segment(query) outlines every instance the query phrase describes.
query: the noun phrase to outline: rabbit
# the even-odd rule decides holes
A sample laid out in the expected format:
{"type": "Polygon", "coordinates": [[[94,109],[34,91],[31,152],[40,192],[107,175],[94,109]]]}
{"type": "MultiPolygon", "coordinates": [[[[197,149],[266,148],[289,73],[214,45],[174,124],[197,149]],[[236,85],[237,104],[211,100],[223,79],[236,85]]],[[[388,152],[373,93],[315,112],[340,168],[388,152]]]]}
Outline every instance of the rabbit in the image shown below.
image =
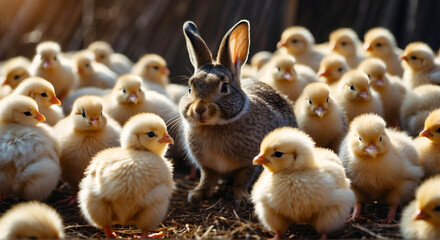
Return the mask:
{"type": "Polygon", "coordinates": [[[291,102],[267,84],[250,79],[240,79],[241,66],[246,62],[249,50],[249,21],[241,20],[229,30],[223,38],[217,56],[217,60],[213,60],[212,55],[206,44],[199,34],[196,25],[190,21],[185,22],[183,30],[191,63],[195,69],[193,76],[189,80],[189,91],[182,98],[179,104],[188,155],[201,170],[201,177],[198,186],[188,194],[188,202],[198,202],[211,196],[219,176],[228,173],[233,173],[233,193],[236,204],[247,203],[249,199],[247,188],[251,181],[258,171],[253,168],[252,163],[253,157],[258,154],[261,141],[266,134],[276,128],[283,126],[297,126],[291,102]]]}

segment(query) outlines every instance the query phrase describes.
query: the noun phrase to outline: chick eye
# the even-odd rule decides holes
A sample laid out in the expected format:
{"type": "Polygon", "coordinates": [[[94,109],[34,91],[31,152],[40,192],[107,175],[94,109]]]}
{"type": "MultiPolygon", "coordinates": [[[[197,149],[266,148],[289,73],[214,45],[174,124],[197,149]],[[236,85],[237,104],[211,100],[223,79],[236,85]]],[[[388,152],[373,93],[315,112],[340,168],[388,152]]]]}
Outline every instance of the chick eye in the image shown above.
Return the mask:
{"type": "Polygon", "coordinates": [[[416,60],[419,59],[415,56],[411,56],[411,57],[412,60],[416,60]]]}
{"type": "Polygon", "coordinates": [[[188,86],[188,93],[191,94],[191,86],[188,86]]]}
{"type": "Polygon", "coordinates": [[[337,69],[338,72],[342,72],[343,68],[341,67],[337,69]]]}
{"type": "Polygon", "coordinates": [[[221,87],[221,92],[223,93],[227,93],[228,92],[228,88],[227,83],[223,83],[221,87]]]}
{"type": "Polygon", "coordinates": [[[371,75],[369,74],[367,74],[368,78],[371,79],[371,75]]]}
{"type": "Polygon", "coordinates": [[[284,154],[284,153],[279,151],[275,151],[273,155],[273,156],[277,158],[281,158],[284,154]]]}
{"type": "Polygon", "coordinates": [[[312,104],[312,102],[309,98],[308,102],[311,106],[312,104]]]}
{"type": "Polygon", "coordinates": [[[158,70],[160,68],[157,66],[153,66],[154,71],[155,70],[158,70]]]}
{"type": "Polygon", "coordinates": [[[122,90],[123,93],[126,93],[126,89],[124,87],[122,90]]]}
{"type": "Polygon", "coordinates": [[[25,113],[24,111],[24,115],[29,116],[31,116],[32,115],[30,111],[26,111],[25,113]]]}
{"type": "Polygon", "coordinates": [[[40,94],[42,97],[48,97],[48,95],[44,92],[40,94]]]}
{"type": "Polygon", "coordinates": [[[299,41],[296,39],[292,39],[291,43],[292,42],[293,43],[297,43],[299,41]]]}
{"type": "Polygon", "coordinates": [[[280,67],[277,67],[277,70],[278,72],[282,70],[281,69],[280,67]]]}
{"type": "Polygon", "coordinates": [[[137,90],[140,92],[143,90],[140,88],[137,90]]]}
{"type": "Polygon", "coordinates": [[[84,110],[82,110],[81,113],[82,117],[85,118],[86,118],[86,114],[84,110]]]}
{"type": "Polygon", "coordinates": [[[90,67],[90,63],[86,63],[85,66],[85,67],[89,68],[87,67],[90,67]]]}
{"type": "Polygon", "coordinates": [[[151,131],[147,133],[147,136],[150,138],[152,138],[156,136],[156,134],[152,131],[151,131]]]}
{"type": "Polygon", "coordinates": [[[342,42],[341,43],[342,46],[346,46],[347,44],[348,43],[344,41],[342,42]]]}
{"type": "Polygon", "coordinates": [[[105,55],[100,55],[99,57],[100,59],[104,59],[105,57],[105,55]]]}
{"type": "Polygon", "coordinates": [[[376,43],[375,47],[376,46],[377,47],[381,47],[383,45],[380,43],[376,43]]]}
{"type": "Polygon", "coordinates": [[[439,128],[435,131],[438,133],[440,133],[440,128],[439,128]]]}
{"type": "Polygon", "coordinates": [[[350,90],[355,90],[355,88],[353,84],[350,84],[350,90]]]}
{"type": "Polygon", "coordinates": [[[54,55],[53,60],[57,60],[57,57],[55,56],[54,55]]]}
{"type": "Polygon", "coordinates": [[[328,103],[329,102],[329,98],[327,96],[326,102],[328,103]]]}
{"type": "Polygon", "coordinates": [[[16,80],[20,78],[20,75],[14,75],[13,79],[14,78],[16,80]]]}
{"type": "Polygon", "coordinates": [[[382,139],[382,136],[380,136],[379,140],[381,143],[382,139]]]}
{"type": "Polygon", "coordinates": [[[358,138],[361,143],[362,141],[362,140],[360,136],[358,138]]]}
{"type": "Polygon", "coordinates": [[[440,206],[438,205],[434,207],[433,210],[435,212],[440,212],[440,206]]]}

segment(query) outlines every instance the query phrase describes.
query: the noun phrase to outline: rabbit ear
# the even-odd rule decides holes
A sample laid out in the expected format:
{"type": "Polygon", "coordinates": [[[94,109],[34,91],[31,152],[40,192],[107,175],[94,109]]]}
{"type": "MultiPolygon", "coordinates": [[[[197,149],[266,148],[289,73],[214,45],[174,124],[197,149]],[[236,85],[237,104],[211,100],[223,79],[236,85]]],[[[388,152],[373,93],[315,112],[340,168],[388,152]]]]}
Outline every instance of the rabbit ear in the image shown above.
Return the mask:
{"type": "Polygon", "coordinates": [[[246,62],[248,55],[250,42],[249,33],[249,22],[246,20],[240,20],[237,24],[230,29],[224,36],[219,49],[217,57],[217,61],[225,66],[238,78],[240,75],[241,66],[246,62]]]}
{"type": "Polygon", "coordinates": [[[191,62],[195,69],[195,70],[205,63],[212,63],[212,55],[206,44],[199,34],[196,25],[191,21],[186,21],[183,26],[183,30],[186,41],[187,47],[191,62]]]}

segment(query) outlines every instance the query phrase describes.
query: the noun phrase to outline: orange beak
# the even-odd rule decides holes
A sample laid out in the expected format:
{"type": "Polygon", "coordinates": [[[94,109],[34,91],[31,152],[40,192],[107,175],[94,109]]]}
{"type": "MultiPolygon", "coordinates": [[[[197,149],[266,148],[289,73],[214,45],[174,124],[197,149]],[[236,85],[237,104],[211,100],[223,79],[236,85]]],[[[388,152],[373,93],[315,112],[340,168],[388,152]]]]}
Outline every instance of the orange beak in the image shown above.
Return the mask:
{"type": "Polygon", "coordinates": [[[42,121],[46,121],[46,120],[45,116],[38,112],[37,111],[37,115],[35,117],[36,120],[40,122],[42,121]]]}
{"type": "Polygon", "coordinates": [[[61,105],[61,101],[55,96],[52,96],[51,100],[50,98],[50,103],[52,104],[61,105]]]}
{"type": "Polygon", "coordinates": [[[137,100],[138,96],[134,93],[133,93],[129,95],[128,99],[129,101],[134,103],[137,104],[137,100]]]}
{"type": "Polygon", "coordinates": [[[166,66],[162,71],[164,75],[169,76],[170,75],[170,71],[166,66]]]}
{"type": "Polygon", "coordinates": [[[277,44],[277,48],[285,47],[287,45],[286,41],[282,41],[280,40],[277,44]]]}
{"type": "Polygon", "coordinates": [[[77,73],[82,73],[83,71],[83,69],[79,67],[77,69],[77,73]]]}
{"type": "Polygon", "coordinates": [[[432,133],[430,133],[429,129],[425,129],[419,133],[419,136],[430,138],[434,136],[432,133]]]}
{"type": "Polygon", "coordinates": [[[159,143],[163,143],[174,144],[174,140],[173,139],[169,134],[165,134],[162,138],[158,140],[159,143]]]}
{"type": "Polygon", "coordinates": [[[332,51],[336,50],[337,47],[336,46],[334,43],[331,43],[329,46],[329,50],[332,51]]]}
{"type": "Polygon", "coordinates": [[[326,77],[331,75],[331,73],[327,71],[322,71],[318,72],[318,75],[321,77],[326,77]]]}
{"type": "Polygon", "coordinates": [[[9,82],[7,78],[2,84],[2,86],[7,85],[9,85],[9,82]]]}
{"type": "Polygon", "coordinates": [[[364,44],[363,48],[364,48],[365,51],[372,51],[372,48],[370,44],[364,44]]]}
{"type": "Polygon", "coordinates": [[[401,57],[400,55],[400,59],[406,61],[408,61],[408,59],[406,55],[402,55],[401,57]]]}
{"type": "Polygon", "coordinates": [[[92,117],[89,122],[89,124],[93,126],[95,128],[97,128],[99,123],[99,118],[97,117],[92,117]]]}
{"type": "Polygon", "coordinates": [[[430,216],[425,213],[421,210],[417,210],[414,217],[414,220],[425,220],[430,218],[430,216]]]}
{"type": "Polygon", "coordinates": [[[256,156],[253,160],[253,165],[262,165],[270,163],[270,161],[265,158],[264,155],[260,155],[256,156]]]}

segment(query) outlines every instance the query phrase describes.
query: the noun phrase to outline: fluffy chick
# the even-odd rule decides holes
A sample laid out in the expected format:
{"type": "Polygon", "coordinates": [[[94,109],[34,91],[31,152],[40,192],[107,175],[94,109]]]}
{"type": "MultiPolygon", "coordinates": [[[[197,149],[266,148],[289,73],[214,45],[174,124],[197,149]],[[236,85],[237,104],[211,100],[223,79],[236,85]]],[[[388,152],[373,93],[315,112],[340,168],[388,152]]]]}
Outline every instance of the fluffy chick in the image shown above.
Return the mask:
{"type": "Polygon", "coordinates": [[[253,55],[253,56],[251,59],[250,64],[254,70],[255,74],[256,73],[262,69],[264,65],[270,61],[273,55],[271,52],[265,51],[260,51],[253,55]]]}
{"type": "Polygon", "coordinates": [[[80,51],[73,56],[73,60],[79,79],[79,88],[86,87],[108,88],[112,88],[114,85],[118,76],[106,66],[98,62],[94,61],[94,57],[92,52],[86,51],[80,51]]]}
{"type": "Polygon", "coordinates": [[[440,85],[440,63],[436,62],[434,53],[432,49],[426,44],[421,42],[415,42],[407,45],[402,56],[400,57],[403,61],[404,70],[403,79],[408,88],[412,89],[425,84],[433,84],[440,85]]]}
{"type": "Polygon", "coordinates": [[[48,81],[53,85],[58,97],[62,100],[76,87],[78,82],[77,77],[73,72],[70,61],[62,57],[61,52],[61,48],[59,44],[55,42],[47,41],[48,42],[43,42],[37,45],[36,54],[33,59],[31,67],[31,75],[42,77],[48,81]]]}
{"type": "MultiPolygon", "coordinates": [[[[75,101],[71,112],[69,116],[59,122],[54,128],[59,136],[61,143],[61,151],[60,162],[62,169],[62,179],[68,183],[73,188],[76,194],[80,182],[83,177],[84,172],[92,158],[95,154],[107,148],[120,146],[119,141],[121,127],[117,122],[103,113],[103,104],[101,98],[96,96],[82,96],[75,101]]],[[[70,200],[75,201],[75,198],[70,200]]]]}
{"type": "Polygon", "coordinates": [[[294,26],[288,28],[284,30],[281,36],[281,40],[277,44],[277,49],[282,47],[286,48],[287,52],[291,55],[295,57],[297,63],[305,65],[310,67],[316,72],[318,71],[320,63],[325,54],[319,51],[314,47],[315,43],[315,39],[311,33],[307,28],[300,26],[294,26]]]}
{"type": "Polygon", "coordinates": [[[357,33],[353,30],[349,28],[341,28],[332,32],[329,37],[330,42],[329,47],[330,50],[339,54],[345,57],[347,63],[350,68],[356,68],[363,59],[364,57],[361,50],[362,48],[362,43],[359,39],[357,33]]]}
{"type": "Polygon", "coordinates": [[[307,84],[314,82],[318,80],[315,72],[310,68],[306,66],[298,64],[295,64],[295,58],[291,56],[287,55],[279,55],[273,57],[271,61],[266,65],[261,76],[259,80],[266,83],[282,93],[287,95],[290,100],[295,101],[299,96],[307,84]]]}
{"type": "Polygon", "coordinates": [[[329,233],[343,226],[354,201],[354,195],[349,186],[349,180],[345,177],[344,170],[340,162],[335,162],[335,155],[328,151],[316,150],[312,139],[300,130],[288,127],[283,127],[270,132],[262,141],[259,155],[253,159],[253,163],[263,165],[264,169],[252,190],[252,200],[255,206],[255,211],[260,221],[263,225],[276,233],[275,239],[281,238],[291,222],[312,224],[324,238],[329,233]]]}
{"type": "Polygon", "coordinates": [[[357,70],[351,70],[344,74],[340,81],[338,88],[338,93],[336,97],[336,101],[343,110],[347,119],[349,122],[359,115],[365,113],[376,113],[383,116],[383,109],[381,101],[378,93],[374,90],[370,89],[368,76],[364,73],[357,70]]]}
{"type": "Polygon", "coordinates": [[[15,205],[0,218],[0,239],[30,239],[34,238],[39,239],[60,239],[65,237],[63,226],[63,222],[60,215],[51,207],[43,203],[37,202],[26,202],[15,205]]]}
{"type": "Polygon", "coordinates": [[[416,138],[415,141],[416,148],[418,152],[420,164],[423,166],[425,174],[425,178],[428,178],[437,174],[440,174],[440,108],[430,113],[428,117],[426,118],[424,126],[424,130],[420,132],[419,137],[416,138]]]}
{"type": "Polygon", "coordinates": [[[318,73],[318,75],[322,81],[326,83],[333,88],[336,88],[340,79],[346,72],[350,70],[350,68],[347,63],[345,58],[341,55],[337,54],[329,54],[322,59],[318,73]]]}
{"type": "Polygon", "coordinates": [[[400,203],[404,203],[412,199],[414,191],[423,175],[423,170],[418,164],[418,159],[417,152],[411,138],[404,133],[393,129],[385,128],[386,124],[384,120],[379,116],[374,114],[364,114],[354,119],[350,124],[349,131],[342,143],[339,155],[345,167],[346,173],[351,180],[351,187],[355,193],[356,197],[356,203],[350,221],[363,218],[361,215],[361,204],[376,201],[382,202],[390,205],[387,217],[383,222],[390,222],[394,221],[397,207],[400,203]]]}
{"type": "Polygon", "coordinates": [[[400,119],[401,127],[408,132],[411,136],[417,136],[423,129],[424,123],[430,112],[440,107],[440,86],[434,85],[422,85],[412,90],[407,92],[407,93],[400,109],[400,119]]]}
{"type": "Polygon", "coordinates": [[[46,120],[44,116],[38,112],[38,105],[32,98],[20,95],[11,95],[0,101],[0,160],[3,166],[0,170],[0,200],[2,195],[9,195],[18,194],[29,200],[45,200],[56,186],[60,175],[59,154],[59,143],[53,130],[48,126],[38,122],[46,120]]]}
{"type": "Polygon", "coordinates": [[[392,75],[403,76],[403,69],[399,60],[399,57],[403,51],[398,48],[394,35],[387,29],[382,27],[377,27],[369,30],[364,36],[364,45],[363,47],[366,53],[367,57],[375,57],[381,59],[386,64],[387,72],[392,75]]]}
{"type": "Polygon", "coordinates": [[[128,58],[124,55],[119,53],[115,53],[112,47],[107,42],[103,41],[95,41],[89,45],[87,49],[93,52],[96,61],[105,65],[109,68],[114,72],[119,75],[125,74],[130,72],[133,66],[133,62],[128,58]]]}
{"type": "Polygon", "coordinates": [[[60,120],[65,117],[64,116],[62,109],[59,105],[61,104],[60,100],[56,96],[55,91],[53,85],[49,82],[39,77],[30,77],[25,80],[14,90],[13,94],[25,95],[34,99],[37,103],[40,111],[46,118],[46,123],[53,126],[60,120]]]}
{"type": "Polygon", "coordinates": [[[2,70],[3,75],[5,78],[2,85],[9,85],[13,91],[23,80],[29,77],[30,77],[29,66],[30,68],[30,62],[27,58],[21,56],[12,58],[6,62],[2,70]]]}
{"type": "Polygon", "coordinates": [[[386,73],[386,67],[385,63],[381,60],[377,58],[368,58],[361,63],[357,69],[367,74],[369,78],[370,86],[372,88],[379,93],[382,102],[384,113],[384,117],[386,121],[389,126],[398,126],[399,118],[399,112],[407,90],[401,81],[397,76],[392,76],[386,73]]]}
{"type": "Polygon", "coordinates": [[[440,239],[440,195],[438,189],[440,185],[440,176],[435,177],[427,180],[416,190],[416,199],[411,202],[403,211],[400,227],[400,231],[404,239],[440,239]]]}
{"type": "Polygon", "coordinates": [[[347,130],[347,121],[342,110],[333,100],[330,96],[330,89],[328,85],[324,83],[312,83],[305,87],[302,93],[295,103],[294,111],[298,125],[298,128],[310,135],[314,140],[318,146],[323,147],[330,148],[336,152],[339,150],[339,146],[347,130]]]}
{"type": "Polygon", "coordinates": [[[157,115],[149,113],[143,113],[132,117],[122,129],[121,138],[121,148],[109,148],[98,153],[92,160],[86,171],[80,186],[79,199],[82,212],[88,221],[94,225],[104,229],[108,238],[116,236],[109,227],[114,224],[134,224],[143,231],[142,237],[147,237],[149,230],[160,223],[166,216],[174,185],[172,176],[173,168],[170,162],[163,157],[168,144],[173,143],[173,139],[168,135],[164,121],[157,115]]]}

